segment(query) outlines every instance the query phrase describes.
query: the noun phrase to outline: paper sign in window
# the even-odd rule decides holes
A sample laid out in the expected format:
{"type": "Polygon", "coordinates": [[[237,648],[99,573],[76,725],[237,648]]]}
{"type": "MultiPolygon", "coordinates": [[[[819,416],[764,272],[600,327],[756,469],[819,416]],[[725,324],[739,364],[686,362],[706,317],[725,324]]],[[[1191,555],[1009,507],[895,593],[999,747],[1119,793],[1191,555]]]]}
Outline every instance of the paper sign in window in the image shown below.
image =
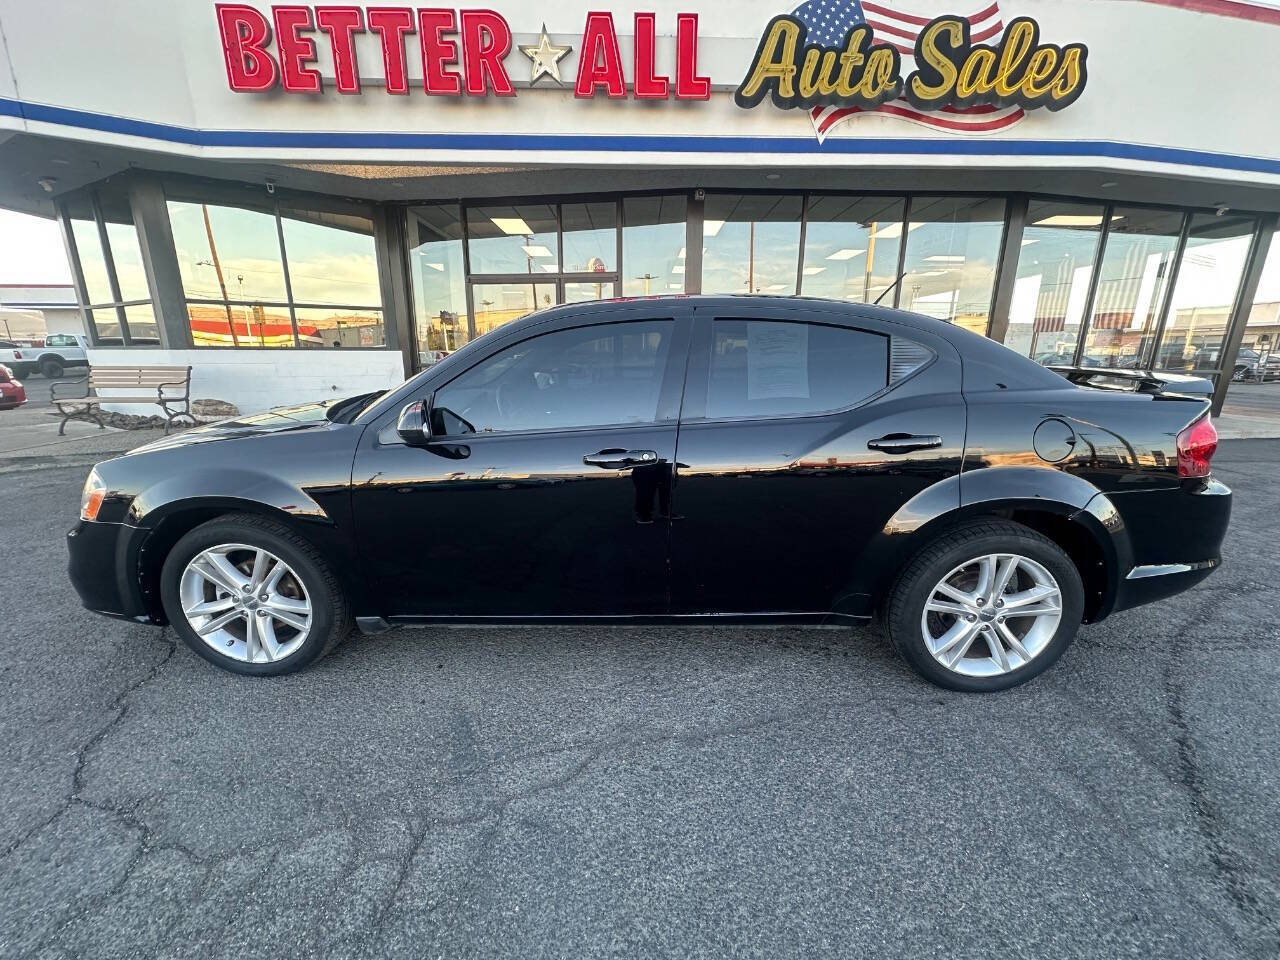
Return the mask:
{"type": "Polygon", "coordinates": [[[809,398],[808,350],[808,327],[801,323],[748,322],[747,390],[748,401],[775,398],[809,398]]]}

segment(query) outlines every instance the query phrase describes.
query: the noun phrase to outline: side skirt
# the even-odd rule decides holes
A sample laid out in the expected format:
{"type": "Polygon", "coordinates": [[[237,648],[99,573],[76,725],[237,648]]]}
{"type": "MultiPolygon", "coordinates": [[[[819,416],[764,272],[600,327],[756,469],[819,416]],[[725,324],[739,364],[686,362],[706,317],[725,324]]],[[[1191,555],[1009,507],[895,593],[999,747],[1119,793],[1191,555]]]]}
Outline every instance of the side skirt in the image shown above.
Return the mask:
{"type": "Polygon", "coordinates": [[[524,616],[504,616],[356,617],[356,625],[363,634],[377,634],[399,626],[414,627],[437,626],[466,627],[486,626],[497,627],[538,627],[595,625],[617,627],[663,625],[678,626],[804,626],[840,629],[867,624],[872,617],[830,612],[773,612],[769,613],[734,613],[647,615],[524,616]]]}

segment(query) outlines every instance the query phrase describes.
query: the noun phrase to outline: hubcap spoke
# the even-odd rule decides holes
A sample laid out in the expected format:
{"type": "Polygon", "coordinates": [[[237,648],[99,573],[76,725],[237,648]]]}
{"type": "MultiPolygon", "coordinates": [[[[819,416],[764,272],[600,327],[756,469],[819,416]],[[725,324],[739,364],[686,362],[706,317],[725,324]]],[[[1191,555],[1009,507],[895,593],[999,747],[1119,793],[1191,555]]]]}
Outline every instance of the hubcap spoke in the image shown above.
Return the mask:
{"type": "Polygon", "coordinates": [[[1063,613],[1061,588],[1043,564],[1018,554],[993,553],[968,559],[941,578],[927,597],[921,615],[921,629],[926,646],[935,659],[947,669],[966,676],[979,677],[999,676],[1021,668],[1043,653],[1057,634],[1063,613]],[[1017,621],[1016,629],[1005,621],[1017,621]]]}
{"type": "Polygon", "coordinates": [[[312,629],[313,610],[304,582],[283,560],[259,546],[232,543],[211,547],[194,556],[183,572],[178,586],[182,609],[192,630],[221,655],[247,663],[266,663],[290,657],[306,641],[312,629]]]}

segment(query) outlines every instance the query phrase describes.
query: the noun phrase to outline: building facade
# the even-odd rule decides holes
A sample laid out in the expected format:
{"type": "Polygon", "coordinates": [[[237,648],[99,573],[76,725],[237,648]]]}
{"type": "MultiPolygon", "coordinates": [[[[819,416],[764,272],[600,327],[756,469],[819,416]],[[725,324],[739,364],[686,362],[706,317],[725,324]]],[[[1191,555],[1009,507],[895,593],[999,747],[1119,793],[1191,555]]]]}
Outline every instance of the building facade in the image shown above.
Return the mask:
{"type": "Polygon", "coordinates": [[[964,326],[1044,363],[1191,371],[1214,378],[1220,406],[1232,379],[1269,380],[1280,323],[1280,124],[1275,120],[1280,3],[1218,0],[922,0],[613,4],[496,2],[483,9],[127,1],[108,5],[0,0],[0,205],[60,218],[94,363],[191,363],[195,395],[229,400],[244,409],[382,388],[522,313],[557,303],[696,292],[815,296],[897,306],[964,326]]]}

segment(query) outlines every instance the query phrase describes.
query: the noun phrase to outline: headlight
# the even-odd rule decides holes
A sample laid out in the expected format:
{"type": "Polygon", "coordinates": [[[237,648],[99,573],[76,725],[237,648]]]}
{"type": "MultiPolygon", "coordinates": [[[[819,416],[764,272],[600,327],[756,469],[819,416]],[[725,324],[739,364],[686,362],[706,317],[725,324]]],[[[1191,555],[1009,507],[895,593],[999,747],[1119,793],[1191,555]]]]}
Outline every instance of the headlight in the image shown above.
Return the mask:
{"type": "Polygon", "coordinates": [[[88,476],[83,488],[81,501],[80,514],[81,520],[95,521],[105,496],[106,488],[95,467],[88,476]]]}

